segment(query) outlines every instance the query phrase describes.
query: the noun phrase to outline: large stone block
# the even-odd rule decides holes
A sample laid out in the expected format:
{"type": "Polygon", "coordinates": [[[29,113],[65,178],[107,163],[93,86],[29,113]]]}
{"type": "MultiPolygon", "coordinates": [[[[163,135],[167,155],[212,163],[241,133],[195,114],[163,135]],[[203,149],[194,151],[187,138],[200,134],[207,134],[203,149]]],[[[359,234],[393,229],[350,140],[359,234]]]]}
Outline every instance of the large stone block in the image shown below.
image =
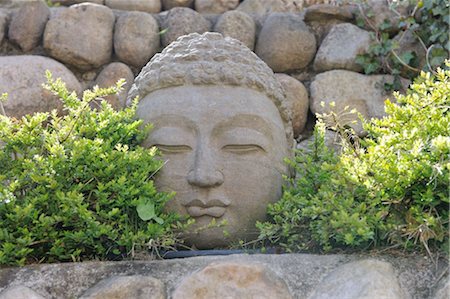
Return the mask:
{"type": "Polygon", "coordinates": [[[285,90],[286,98],[292,110],[292,124],[294,132],[294,137],[298,137],[304,129],[306,124],[309,107],[309,100],[307,91],[304,85],[299,81],[292,77],[285,74],[275,74],[277,79],[281,84],[285,90]]]}
{"type": "Polygon", "coordinates": [[[8,36],[10,40],[18,45],[25,52],[29,51],[38,46],[47,21],[50,15],[50,11],[47,5],[41,0],[28,2],[21,6],[17,13],[15,13],[9,26],[8,36]]]}
{"type": "Polygon", "coordinates": [[[231,298],[250,298],[273,299],[288,299],[293,298],[290,293],[284,281],[280,279],[277,275],[262,265],[255,263],[251,264],[233,263],[212,263],[199,272],[185,278],[172,294],[172,299],[208,299],[231,298]]]}
{"type": "MultiPolygon", "coordinates": [[[[384,106],[384,101],[390,97],[392,101],[392,95],[384,90],[384,85],[393,83],[395,77],[388,75],[363,75],[355,72],[344,70],[331,70],[317,75],[310,86],[310,108],[313,113],[328,113],[334,110],[339,116],[347,105],[351,109],[355,109],[367,119],[373,117],[380,118],[385,115],[384,106]],[[331,102],[335,103],[335,107],[330,107],[331,102]],[[323,101],[324,106],[320,105],[323,101]]],[[[352,126],[359,135],[363,134],[362,126],[358,119],[357,115],[349,115],[347,114],[339,119],[344,124],[348,124],[352,126]],[[350,124],[354,121],[359,121],[355,124],[350,124]]],[[[403,88],[407,86],[408,80],[402,79],[403,88]]]]}
{"type": "Polygon", "coordinates": [[[153,55],[159,50],[160,44],[159,25],[152,15],[142,12],[130,12],[120,16],[115,24],[114,41],[114,47],[115,53],[120,60],[130,65],[137,67],[141,67],[146,64],[153,55]]]}
{"type": "Polygon", "coordinates": [[[203,13],[220,14],[225,12],[231,10],[235,9],[239,4],[239,0],[195,0],[195,8],[199,13],[203,13]]]}
{"type": "Polygon", "coordinates": [[[167,31],[162,34],[162,44],[164,47],[168,46],[171,42],[175,41],[178,37],[192,33],[202,33],[206,32],[210,30],[211,26],[210,22],[204,18],[201,14],[189,8],[181,7],[175,7],[169,11],[167,15],[164,19],[162,23],[162,28],[163,30],[167,29],[167,31]]]}
{"type": "Polygon", "coordinates": [[[106,299],[121,298],[144,299],[165,299],[166,297],[164,284],[159,280],[149,276],[137,275],[131,275],[129,276],[117,276],[102,280],[96,285],[87,291],[80,299],[106,299]]]}
{"type": "Polygon", "coordinates": [[[113,29],[115,18],[111,9],[107,7],[95,4],[87,3],[82,3],[62,10],[56,14],[52,14],[51,18],[48,22],[44,34],[44,48],[51,56],[63,62],[84,70],[95,68],[107,63],[111,57],[113,45],[113,29]]]}
{"type": "Polygon", "coordinates": [[[293,14],[273,13],[266,19],[259,35],[255,50],[256,54],[260,57],[272,68],[274,72],[285,72],[304,68],[311,62],[316,52],[316,40],[314,35],[303,21],[299,15],[293,14]]]}
{"type": "Polygon", "coordinates": [[[240,41],[250,49],[253,50],[255,42],[256,34],[256,25],[254,21],[250,16],[243,12],[234,10],[235,11],[229,11],[221,15],[214,27],[214,31],[218,32],[227,37],[231,37],[240,41]]]}
{"type": "Polygon", "coordinates": [[[350,23],[343,23],[333,26],[332,28],[321,44],[317,52],[314,62],[314,69],[319,72],[336,69],[345,69],[359,72],[363,70],[362,66],[356,63],[357,55],[366,53],[370,45],[371,41],[370,33],[350,23]]]}
{"type": "Polygon", "coordinates": [[[132,84],[134,79],[134,75],[130,68],[126,64],[115,62],[106,66],[100,73],[96,78],[95,85],[98,85],[100,87],[107,88],[115,85],[119,79],[125,79],[126,83],[123,87],[123,91],[116,95],[111,95],[104,98],[107,102],[109,102],[114,108],[119,109],[124,108],[125,106],[127,94],[132,84]]]}
{"type": "Polygon", "coordinates": [[[159,13],[161,10],[161,0],[105,0],[105,5],[113,9],[123,10],[130,11],[141,11],[149,13],[159,13]]]}
{"type": "Polygon", "coordinates": [[[66,84],[68,89],[72,91],[80,92],[81,88],[80,84],[70,70],[60,63],[50,58],[39,56],[27,56],[10,56],[0,57],[0,93],[7,92],[9,96],[8,101],[4,104],[5,110],[8,116],[18,117],[35,112],[43,112],[61,108],[61,104],[60,100],[42,87],[42,84],[46,82],[45,71],[50,70],[55,78],[61,78],[66,84]]]}

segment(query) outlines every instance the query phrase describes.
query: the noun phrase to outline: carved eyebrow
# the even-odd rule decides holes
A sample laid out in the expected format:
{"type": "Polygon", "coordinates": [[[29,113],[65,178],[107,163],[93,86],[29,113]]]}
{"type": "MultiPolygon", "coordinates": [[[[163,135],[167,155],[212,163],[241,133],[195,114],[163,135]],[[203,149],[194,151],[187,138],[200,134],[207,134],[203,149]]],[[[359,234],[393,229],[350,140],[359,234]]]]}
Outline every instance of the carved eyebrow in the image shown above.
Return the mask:
{"type": "Polygon", "coordinates": [[[155,133],[158,135],[158,131],[167,129],[169,130],[174,129],[184,131],[189,134],[196,135],[198,131],[198,127],[193,121],[188,118],[184,116],[173,114],[163,114],[149,120],[149,122],[154,126],[148,137],[144,141],[142,145],[145,146],[150,146],[151,140],[155,133]]]}
{"type": "Polygon", "coordinates": [[[273,141],[273,137],[272,128],[266,120],[258,115],[250,114],[239,114],[221,122],[214,127],[213,132],[214,135],[220,134],[231,129],[238,127],[247,128],[252,129],[262,134],[270,140],[273,141]]]}

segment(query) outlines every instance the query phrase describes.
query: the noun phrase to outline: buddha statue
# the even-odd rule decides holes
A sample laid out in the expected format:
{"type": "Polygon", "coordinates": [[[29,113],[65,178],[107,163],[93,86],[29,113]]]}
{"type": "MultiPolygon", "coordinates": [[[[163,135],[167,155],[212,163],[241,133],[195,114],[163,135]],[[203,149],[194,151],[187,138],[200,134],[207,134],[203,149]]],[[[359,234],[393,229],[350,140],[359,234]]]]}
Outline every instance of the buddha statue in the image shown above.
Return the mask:
{"type": "Polygon", "coordinates": [[[161,191],[176,191],[175,197],[166,204],[166,210],[192,217],[196,221],[184,235],[187,243],[200,249],[221,248],[239,240],[252,240],[257,236],[256,221],[265,221],[267,205],[279,200],[282,190],[282,177],[289,170],[283,159],[291,155],[293,139],[290,111],[285,105],[283,89],[270,68],[250,50],[238,41],[216,33],[194,34],[181,37],[152,58],[136,78],[128,96],[129,102],[138,95],[140,99],[136,115],[146,123],[153,123],[153,129],[142,146],[159,148],[166,165],[155,175],[155,185],[161,191]]]}

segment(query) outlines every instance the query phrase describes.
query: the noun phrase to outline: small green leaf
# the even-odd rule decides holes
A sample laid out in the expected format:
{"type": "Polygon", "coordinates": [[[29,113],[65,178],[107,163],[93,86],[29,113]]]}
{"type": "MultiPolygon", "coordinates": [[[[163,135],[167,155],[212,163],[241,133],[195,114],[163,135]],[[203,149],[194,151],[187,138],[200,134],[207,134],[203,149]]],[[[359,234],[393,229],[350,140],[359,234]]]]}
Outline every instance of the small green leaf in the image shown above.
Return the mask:
{"type": "Polygon", "coordinates": [[[147,221],[152,219],[156,217],[154,203],[146,201],[138,204],[136,208],[138,215],[142,220],[147,221]]]}

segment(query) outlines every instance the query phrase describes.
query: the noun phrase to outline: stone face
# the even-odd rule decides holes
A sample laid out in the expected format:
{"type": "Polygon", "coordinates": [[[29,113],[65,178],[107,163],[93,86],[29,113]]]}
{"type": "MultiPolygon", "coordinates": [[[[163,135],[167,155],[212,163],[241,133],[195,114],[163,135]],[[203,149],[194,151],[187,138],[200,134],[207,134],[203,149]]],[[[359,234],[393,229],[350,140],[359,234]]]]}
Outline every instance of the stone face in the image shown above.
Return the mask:
{"type": "Polygon", "coordinates": [[[189,8],[181,7],[176,7],[171,9],[165,18],[162,23],[162,30],[167,29],[167,30],[162,36],[162,45],[165,47],[182,35],[186,35],[190,33],[202,33],[206,32],[210,30],[211,26],[210,22],[197,12],[189,8]]]}
{"type": "Polygon", "coordinates": [[[184,279],[181,283],[175,290],[172,296],[173,299],[208,299],[231,298],[250,298],[273,299],[284,299],[293,298],[290,293],[285,283],[275,274],[264,266],[256,264],[226,263],[212,263],[202,270],[184,279]]]}
{"type": "Polygon", "coordinates": [[[61,107],[61,103],[58,98],[54,96],[48,91],[43,89],[42,84],[46,82],[45,73],[47,69],[51,71],[54,78],[61,78],[66,84],[68,89],[72,91],[80,92],[81,88],[80,84],[73,74],[62,64],[50,58],[38,56],[27,56],[10,56],[0,57],[0,91],[9,93],[8,101],[4,104],[5,110],[8,116],[19,117],[29,113],[50,111],[53,109],[61,107]]]}
{"type": "MultiPolygon", "coordinates": [[[[334,112],[341,113],[347,105],[352,109],[354,108],[366,118],[371,118],[373,117],[380,118],[385,115],[384,108],[384,101],[389,97],[393,100],[390,94],[386,93],[383,88],[385,83],[392,84],[394,77],[389,75],[363,75],[355,72],[343,70],[334,70],[318,74],[310,86],[310,108],[313,113],[328,113],[331,109],[329,105],[331,102],[335,102],[334,112]],[[323,101],[326,107],[320,106],[323,101]]],[[[357,115],[343,117],[341,121],[349,124],[353,121],[358,119],[357,115]]],[[[351,125],[357,133],[363,134],[361,124],[359,123],[351,125]]],[[[408,84],[407,80],[402,81],[404,86],[408,84]]]]}
{"type": "Polygon", "coordinates": [[[87,291],[80,299],[103,299],[122,298],[145,299],[166,299],[164,284],[159,280],[152,277],[139,275],[134,275],[132,276],[118,276],[106,279],[103,280],[87,291]]]}
{"type": "Polygon", "coordinates": [[[48,21],[44,34],[44,48],[51,56],[63,62],[84,70],[95,68],[107,63],[111,58],[113,42],[113,29],[115,18],[112,10],[107,7],[88,3],[82,3],[62,10],[56,14],[48,21]]]}
{"type": "Polygon", "coordinates": [[[309,100],[307,91],[304,85],[299,81],[292,77],[285,74],[275,74],[278,80],[282,85],[285,91],[286,99],[291,107],[292,111],[292,124],[294,132],[294,138],[298,137],[300,133],[304,130],[306,124],[309,107],[309,100]]]}
{"type": "Polygon", "coordinates": [[[187,7],[192,8],[194,5],[194,0],[162,0],[162,5],[164,10],[169,10],[175,7],[187,7]]]}
{"type": "Polygon", "coordinates": [[[106,66],[100,73],[96,79],[95,84],[101,87],[107,88],[115,85],[119,79],[125,79],[126,83],[123,87],[123,91],[117,95],[112,95],[105,97],[105,100],[109,102],[114,108],[119,109],[125,107],[127,94],[131,86],[134,79],[134,75],[130,68],[126,65],[122,63],[115,62],[106,66]]]}
{"type": "Polygon", "coordinates": [[[349,23],[334,25],[321,44],[315,57],[314,64],[314,69],[319,72],[336,69],[345,69],[359,72],[363,70],[362,66],[355,62],[357,55],[366,53],[371,42],[370,33],[361,29],[354,25],[349,23]]]}
{"type": "Polygon", "coordinates": [[[149,13],[159,13],[161,10],[161,0],[105,0],[105,5],[112,9],[116,9],[130,11],[141,11],[149,13]]]}
{"type": "Polygon", "coordinates": [[[14,286],[16,287],[11,287],[7,289],[2,292],[0,292],[0,299],[44,299],[44,297],[35,292],[31,289],[27,287],[23,286],[14,286]]]}
{"type": "Polygon", "coordinates": [[[219,14],[223,13],[227,11],[235,9],[239,4],[239,0],[195,0],[195,10],[200,13],[204,13],[219,14]]]}
{"type": "Polygon", "coordinates": [[[314,57],[316,50],[316,40],[313,33],[309,29],[303,22],[300,16],[293,14],[286,14],[274,13],[267,18],[262,28],[257,41],[255,51],[257,55],[261,58],[272,68],[274,72],[284,72],[303,68],[307,66],[314,57]]]}
{"type": "Polygon", "coordinates": [[[15,43],[18,44],[22,51],[29,51],[36,47],[39,43],[47,21],[50,15],[50,11],[46,4],[41,0],[28,2],[21,6],[17,13],[14,14],[9,27],[8,35],[10,40],[15,43]]]}
{"type": "Polygon", "coordinates": [[[114,38],[114,47],[115,53],[120,60],[130,65],[137,67],[141,67],[146,64],[153,55],[159,50],[160,44],[159,27],[157,22],[153,16],[149,14],[141,12],[130,12],[119,17],[115,25],[114,38]]]}
{"type": "Polygon", "coordinates": [[[381,261],[368,259],[360,261],[349,263],[339,267],[331,273],[322,281],[309,299],[339,299],[343,298],[350,299],[399,299],[408,298],[401,289],[391,264],[381,261]]]}
{"type": "Polygon", "coordinates": [[[226,37],[231,37],[236,39],[240,41],[244,44],[250,49],[253,50],[254,48],[256,33],[256,25],[254,21],[250,16],[243,12],[234,10],[222,14],[215,25],[214,30],[215,31],[220,33],[226,37]]]}
{"type": "Polygon", "coordinates": [[[155,186],[161,190],[173,190],[177,195],[165,205],[167,210],[190,216],[197,221],[183,233],[188,243],[202,249],[207,248],[225,247],[232,242],[242,239],[254,239],[257,235],[254,225],[256,221],[266,219],[266,204],[274,202],[281,196],[282,174],[288,171],[283,159],[291,154],[293,136],[290,113],[282,87],[268,66],[244,45],[234,39],[224,38],[221,34],[208,32],[202,35],[192,34],[182,37],[158,54],[142,69],[129,93],[129,99],[139,95],[141,99],[137,109],[137,117],[155,126],[143,146],[148,147],[156,146],[160,148],[164,159],[168,161],[155,178],[155,186]],[[226,225],[208,227],[211,222],[226,225]]]}

